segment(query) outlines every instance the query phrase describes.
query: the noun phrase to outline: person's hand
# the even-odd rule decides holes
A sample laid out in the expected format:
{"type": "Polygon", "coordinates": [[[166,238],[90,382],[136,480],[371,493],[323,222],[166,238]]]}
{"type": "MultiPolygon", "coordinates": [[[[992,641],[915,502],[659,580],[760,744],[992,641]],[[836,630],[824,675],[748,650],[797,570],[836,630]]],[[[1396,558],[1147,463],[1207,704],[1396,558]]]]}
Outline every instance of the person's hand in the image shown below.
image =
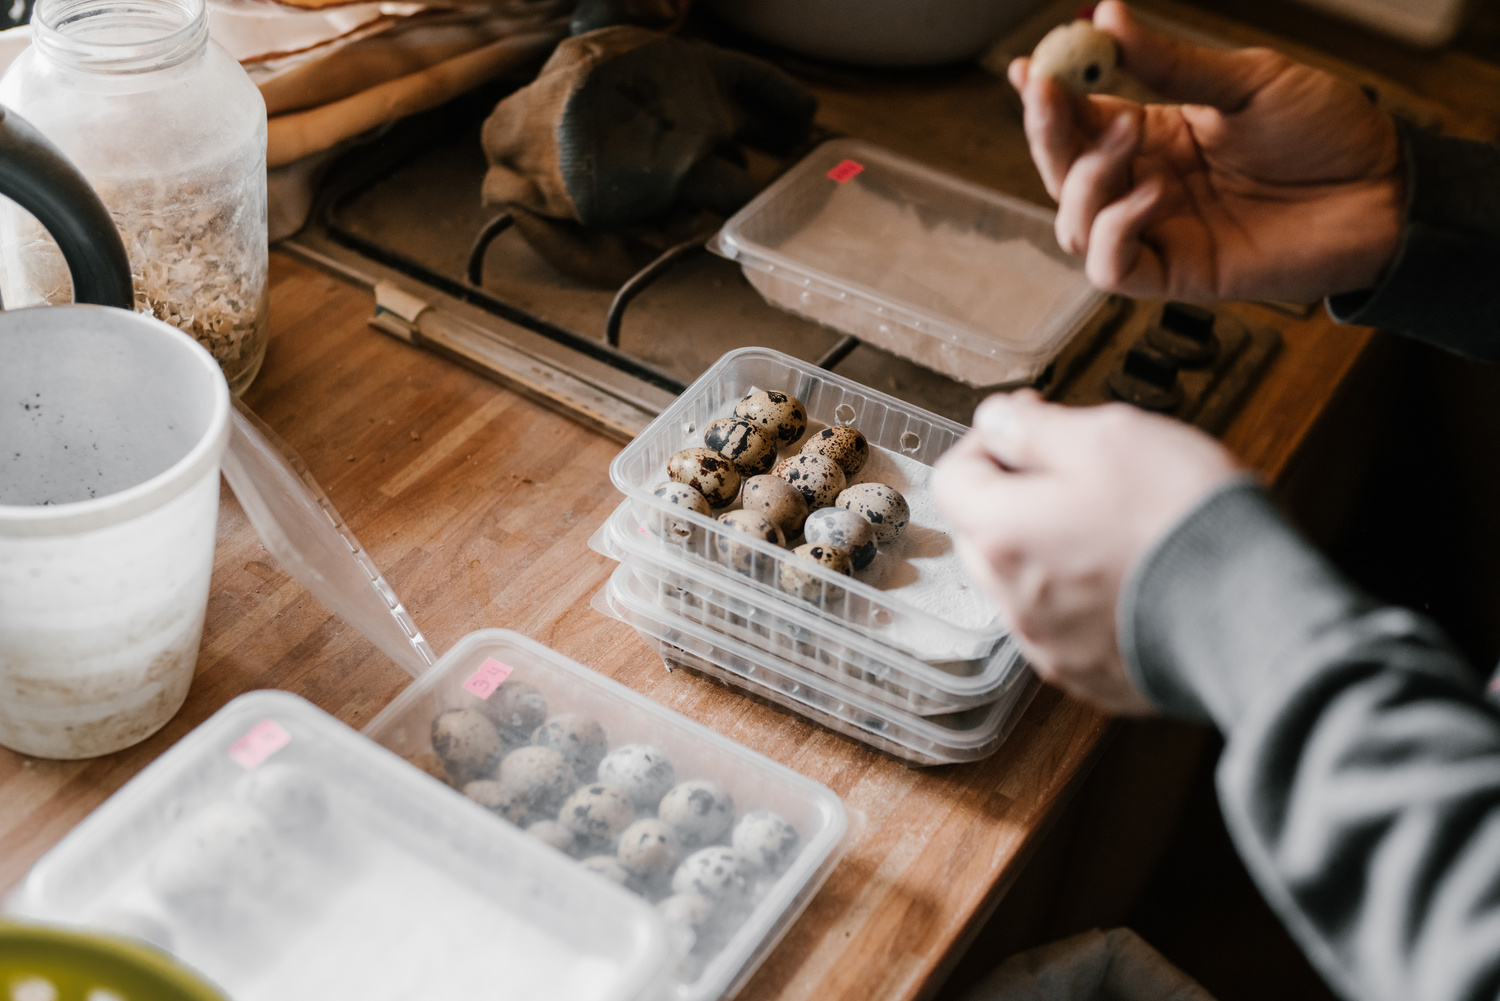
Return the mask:
{"type": "Polygon", "coordinates": [[[993,597],[1031,664],[1045,680],[1116,713],[1150,712],[1150,703],[1131,686],[1117,643],[1116,611],[1123,582],[1153,544],[1210,491],[1237,475],[1230,455],[1209,437],[1185,425],[1119,403],[1079,410],[1046,403],[1030,390],[988,398],[975,413],[975,428],[939,461],[935,478],[935,499],[954,530],[955,547],[973,578],[993,597]]]}
{"type": "Polygon", "coordinates": [[[1047,190],[1059,204],[1055,231],[1063,249],[1086,257],[1086,275],[1102,289],[1134,296],[1191,300],[1274,299],[1305,301],[1374,286],[1398,248],[1404,197],[1399,142],[1393,121],[1351,83],[1264,49],[1220,50],[1197,46],[1146,29],[1116,0],[1104,0],[1095,12],[1094,25],[1117,39],[1123,69],[1174,104],[1144,106],[1105,95],[1073,99],[1055,80],[1030,74],[1029,59],[1016,59],[1008,69],[1011,82],[1023,96],[1027,139],[1047,190]]]}

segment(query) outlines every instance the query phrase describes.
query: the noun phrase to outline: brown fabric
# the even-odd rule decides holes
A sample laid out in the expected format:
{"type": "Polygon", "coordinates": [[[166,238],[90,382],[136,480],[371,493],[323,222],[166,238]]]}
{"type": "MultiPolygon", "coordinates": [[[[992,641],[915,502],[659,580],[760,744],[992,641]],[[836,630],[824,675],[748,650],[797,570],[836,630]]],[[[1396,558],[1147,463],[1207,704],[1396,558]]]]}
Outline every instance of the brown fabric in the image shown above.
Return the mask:
{"type": "Polygon", "coordinates": [[[1119,928],[1106,932],[1094,930],[1011,956],[966,995],[962,1001],[1215,1001],[1211,995],[1130,929],[1119,928]]]}

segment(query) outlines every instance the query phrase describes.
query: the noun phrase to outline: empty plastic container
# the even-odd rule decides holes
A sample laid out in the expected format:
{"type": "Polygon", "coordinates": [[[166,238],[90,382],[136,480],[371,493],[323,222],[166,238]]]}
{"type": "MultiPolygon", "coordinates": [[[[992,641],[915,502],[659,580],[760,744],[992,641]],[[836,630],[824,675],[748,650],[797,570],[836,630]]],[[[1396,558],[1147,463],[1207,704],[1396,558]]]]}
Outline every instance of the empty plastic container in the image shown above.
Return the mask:
{"type": "Polygon", "coordinates": [[[1104,296],[1088,282],[1079,262],[1058,248],[1053,228],[1054,212],[959,179],[862,141],[840,138],[821,145],[726,222],[710,248],[741,265],[748,280],[770,302],[974,386],[1016,385],[1034,380],[1103,302],[1104,296]]]}

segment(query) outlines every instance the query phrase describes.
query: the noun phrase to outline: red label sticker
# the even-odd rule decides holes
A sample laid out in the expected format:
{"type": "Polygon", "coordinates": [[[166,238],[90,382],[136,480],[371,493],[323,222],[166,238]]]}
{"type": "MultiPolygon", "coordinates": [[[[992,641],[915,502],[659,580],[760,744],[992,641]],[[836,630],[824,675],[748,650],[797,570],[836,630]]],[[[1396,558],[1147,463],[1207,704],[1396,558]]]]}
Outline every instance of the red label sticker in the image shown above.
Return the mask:
{"type": "Polygon", "coordinates": [[[841,184],[846,182],[863,172],[864,166],[856,161],[845,159],[827,172],[829,178],[841,184]]]}
{"type": "Polygon", "coordinates": [[[257,768],[291,742],[292,735],[273,719],[264,719],[255,725],[231,745],[228,752],[231,759],[248,771],[257,768]]]}
{"type": "Polygon", "coordinates": [[[474,671],[462,686],[465,690],[481,699],[487,699],[512,674],[513,668],[490,657],[474,671]]]}

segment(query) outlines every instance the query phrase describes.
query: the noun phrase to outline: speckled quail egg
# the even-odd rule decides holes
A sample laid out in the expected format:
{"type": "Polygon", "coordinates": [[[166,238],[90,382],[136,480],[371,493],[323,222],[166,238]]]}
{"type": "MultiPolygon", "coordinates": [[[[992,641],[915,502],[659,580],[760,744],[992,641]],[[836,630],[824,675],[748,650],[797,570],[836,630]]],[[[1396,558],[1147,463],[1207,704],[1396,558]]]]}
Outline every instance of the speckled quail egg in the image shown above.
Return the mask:
{"type": "Polygon", "coordinates": [[[502,741],[494,724],[480,712],[470,709],[456,709],[443,712],[433,719],[431,730],[432,747],[444,764],[453,781],[461,785],[490,771],[503,752],[502,741]]]}
{"type": "Polygon", "coordinates": [[[813,512],[808,518],[804,527],[804,535],[807,543],[833,546],[846,552],[854,569],[858,571],[869,566],[877,554],[877,536],[873,525],[859,514],[841,507],[830,507],[813,512]]]}
{"type": "Polygon", "coordinates": [[[678,784],[664,796],[658,807],[658,816],[670,826],[683,849],[690,850],[718,842],[728,831],[733,819],[734,809],[732,799],[727,791],[719,782],[711,780],[691,780],[678,784]]]}
{"type": "Polygon", "coordinates": [[[605,844],[617,836],[634,820],[634,809],[628,796],[618,788],[602,783],[595,783],[576,790],[564,803],[558,814],[558,821],[568,828],[583,842],[593,844],[605,844]]]}
{"type": "Polygon", "coordinates": [[[687,857],[672,876],[672,891],[677,894],[696,894],[714,901],[730,903],[740,900],[748,891],[754,872],[748,861],[732,848],[724,846],[711,846],[697,851],[687,857]]]}
{"type": "Polygon", "coordinates": [[[697,490],[712,507],[722,507],[732,502],[737,495],[741,479],[739,471],[729,459],[714,450],[706,448],[687,448],[674,453],[668,460],[668,475],[673,481],[690,486],[697,490]]]}
{"type": "Polygon", "coordinates": [[[778,525],[788,540],[800,533],[808,512],[807,500],[800,491],[782,478],[772,475],[758,475],[744,481],[741,492],[741,505],[743,510],[757,512],[765,515],[778,525]]]}
{"type": "Polygon", "coordinates": [[[822,454],[835,461],[849,478],[861,470],[869,457],[869,447],[864,435],[852,426],[842,425],[825,428],[809,438],[799,451],[803,454],[822,454]]]}
{"type": "Polygon", "coordinates": [[[629,886],[632,880],[632,872],[614,857],[606,855],[599,855],[582,860],[579,864],[590,871],[607,879],[621,886],[629,886]]]}
{"type": "Polygon", "coordinates": [[[715,909],[713,901],[703,895],[695,893],[676,893],[659,901],[657,905],[658,910],[669,925],[676,925],[695,930],[703,926],[712,918],[715,909]]]}
{"type": "Polygon", "coordinates": [[[704,443],[707,448],[714,450],[731,460],[743,477],[767,473],[777,459],[777,443],[774,437],[759,425],[741,417],[727,417],[713,422],[704,430],[704,443]]]}
{"type": "MultiPolygon", "coordinates": [[[[690,543],[694,538],[698,529],[689,519],[671,511],[654,507],[649,511],[646,521],[646,528],[659,538],[669,542],[690,543]]],[[[669,480],[654,486],[651,493],[672,507],[685,509],[707,516],[711,515],[711,508],[707,500],[695,487],[669,480]]]]}
{"type": "Polygon", "coordinates": [[[669,825],[657,818],[646,818],[635,821],[620,834],[616,855],[620,861],[649,884],[670,873],[677,860],[678,849],[675,835],[669,825]]]}
{"type": "Polygon", "coordinates": [[[571,854],[576,844],[576,837],[570,829],[556,820],[544,819],[535,822],[526,827],[526,833],[560,851],[571,854]]]}
{"type": "Polygon", "coordinates": [[[781,873],[798,853],[799,834],[792,825],[779,815],[767,810],[753,810],[746,813],[735,823],[731,838],[731,845],[758,870],[774,875],[781,873]]]}
{"type": "Polygon", "coordinates": [[[479,705],[479,710],[494,723],[503,741],[512,746],[524,745],[538,726],[545,722],[549,711],[546,699],[536,687],[524,681],[508,680],[502,684],[485,700],[479,705]]]}
{"type": "Polygon", "coordinates": [[[465,784],[462,790],[463,795],[494,813],[515,824],[523,823],[530,811],[528,791],[525,787],[513,784],[509,785],[495,779],[478,779],[465,784]]]}
{"type": "Polygon", "coordinates": [[[550,815],[555,813],[577,784],[576,773],[562,752],[553,747],[527,746],[511,752],[501,762],[497,778],[506,786],[524,791],[528,813],[535,815],[550,815]]]}
{"type": "Polygon", "coordinates": [[[715,539],[715,549],[719,560],[741,574],[752,575],[759,569],[768,572],[773,564],[769,557],[762,556],[758,559],[756,549],[737,541],[737,535],[744,534],[778,546],[785,546],[785,540],[780,528],[767,516],[757,512],[738,509],[721,515],[717,520],[732,530],[721,534],[715,539]]]}
{"type": "Polygon", "coordinates": [[[781,444],[786,445],[795,442],[804,434],[807,424],[806,408],[801,401],[785,393],[757,389],[752,391],[739,401],[735,408],[735,415],[762,427],[781,444]]]}
{"type": "Polygon", "coordinates": [[[816,510],[831,505],[839,493],[845,488],[847,480],[842,468],[829,457],[818,454],[799,454],[782,459],[773,469],[771,473],[787,482],[802,493],[810,510],[816,510]]]}
{"type": "Polygon", "coordinates": [[[304,838],[323,826],[329,814],[328,796],[322,780],[298,766],[272,763],[264,766],[242,778],[237,787],[237,796],[260,811],[281,834],[304,838]]]}
{"type": "MultiPolygon", "coordinates": [[[[815,564],[841,574],[850,574],[851,565],[849,555],[838,547],[822,544],[806,543],[791,550],[794,559],[784,561],[779,568],[777,584],[782,591],[809,602],[818,602],[825,597],[825,580],[799,566],[799,561],[815,564]]],[[[837,596],[830,592],[827,596],[831,601],[837,596]]]]}
{"type": "Polygon", "coordinates": [[[629,744],[617,748],[606,755],[599,764],[597,771],[598,781],[615,786],[626,793],[638,810],[653,812],[661,799],[676,782],[675,771],[671,762],[662,750],[647,744],[629,744]]]}
{"type": "Polygon", "coordinates": [[[1110,82],[1117,64],[1118,50],[1113,36],[1095,27],[1090,21],[1081,19],[1054,28],[1046,34],[1033,50],[1029,73],[1054,78],[1072,93],[1083,94],[1096,91],[1110,82]]]}
{"type": "Polygon", "coordinates": [[[894,541],[906,527],[910,519],[910,511],[907,501],[897,490],[886,484],[874,482],[852,485],[839,494],[835,506],[852,511],[869,521],[875,530],[877,541],[882,546],[894,541]]]}
{"type": "Polygon", "coordinates": [[[597,766],[608,750],[605,733],[598,722],[587,716],[569,713],[557,715],[548,720],[533,733],[531,741],[535,746],[556,748],[566,758],[580,781],[587,781],[596,775],[597,766]]]}

